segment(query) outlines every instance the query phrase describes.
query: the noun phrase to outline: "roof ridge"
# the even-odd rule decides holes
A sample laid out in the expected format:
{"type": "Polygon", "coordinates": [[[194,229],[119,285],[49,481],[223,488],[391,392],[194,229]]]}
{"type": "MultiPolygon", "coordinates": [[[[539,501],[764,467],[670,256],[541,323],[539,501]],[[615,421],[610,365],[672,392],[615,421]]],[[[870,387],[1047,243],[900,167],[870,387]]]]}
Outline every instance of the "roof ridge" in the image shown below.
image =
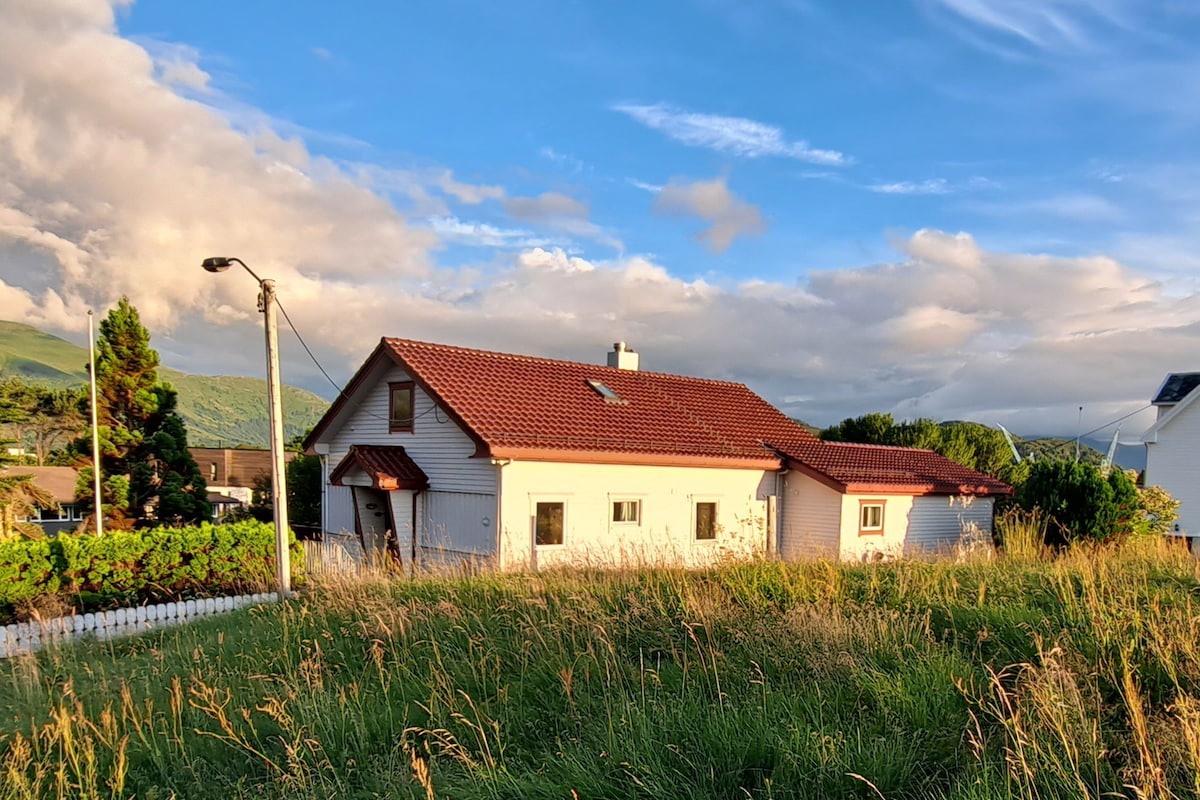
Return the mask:
{"type": "Polygon", "coordinates": [[[900,450],[910,452],[921,452],[938,454],[930,448],[921,448],[898,445],[885,445],[866,443],[844,442],[836,442],[819,440],[822,444],[841,447],[886,450],[900,450]]]}
{"type": "Polygon", "coordinates": [[[448,350],[479,354],[525,362],[534,362],[548,364],[562,364],[601,370],[611,373],[648,375],[672,378],[692,383],[715,384],[749,389],[743,382],[699,377],[649,370],[632,370],[600,364],[513,353],[394,337],[385,337],[380,339],[389,344],[397,343],[420,346],[440,350],[448,350]]]}

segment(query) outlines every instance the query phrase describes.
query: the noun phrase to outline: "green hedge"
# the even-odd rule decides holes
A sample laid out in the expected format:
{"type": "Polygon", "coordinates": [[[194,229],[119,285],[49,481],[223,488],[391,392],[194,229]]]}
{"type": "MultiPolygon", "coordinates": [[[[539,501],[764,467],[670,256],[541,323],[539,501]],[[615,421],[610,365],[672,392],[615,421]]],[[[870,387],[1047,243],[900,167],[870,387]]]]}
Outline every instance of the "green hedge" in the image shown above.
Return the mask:
{"type": "MultiPolygon", "coordinates": [[[[11,620],[23,608],[57,597],[78,610],[92,610],[122,605],[241,593],[274,586],[274,526],[252,520],[232,524],[110,532],[98,537],[90,534],[65,534],[40,540],[12,539],[0,542],[0,622],[11,620]]],[[[293,583],[304,577],[303,549],[290,536],[293,583]]]]}

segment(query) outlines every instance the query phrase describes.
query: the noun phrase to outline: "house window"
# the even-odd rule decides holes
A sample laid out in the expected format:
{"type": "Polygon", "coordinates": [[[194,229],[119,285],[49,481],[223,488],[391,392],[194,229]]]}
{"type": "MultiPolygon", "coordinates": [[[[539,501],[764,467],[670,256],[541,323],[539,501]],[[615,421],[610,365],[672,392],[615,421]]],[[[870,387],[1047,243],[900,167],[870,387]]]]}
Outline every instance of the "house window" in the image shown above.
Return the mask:
{"type": "Polygon", "coordinates": [[[564,526],[565,502],[537,502],[535,516],[535,541],[538,546],[555,545],[562,545],[564,541],[564,526]]]}
{"type": "Polygon", "coordinates": [[[641,500],[619,500],[612,503],[612,522],[617,523],[638,525],[642,516],[640,515],[641,505],[641,500]]]}
{"type": "Polygon", "coordinates": [[[587,379],[586,383],[609,404],[626,404],[615,391],[599,380],[587,379]]]}
{"type": "Polygon", "coordinates": [[[884,529],[884,503],[880,501],[860,501],[860,523],[859,534],[882,534],[884,529]]]}
{"type": "Polygon", "coordinates": [[[215,481],[217,476],[218,465],[215,462],[210,464],[209,477],[209,482],[215,481]]]}
{"type": "Polygon", "coordinates": [[[389,432],[413,432],[414,404],[414,384],[410,382],[389,383],[390,394],[389,403],[389,432]]]}
{"type": "Polygon", "coordinates": [[[717,517],[717,502],[696,502],[695,507],[695,539],[700,540],[712,540],[716,539],[717,517]]]}

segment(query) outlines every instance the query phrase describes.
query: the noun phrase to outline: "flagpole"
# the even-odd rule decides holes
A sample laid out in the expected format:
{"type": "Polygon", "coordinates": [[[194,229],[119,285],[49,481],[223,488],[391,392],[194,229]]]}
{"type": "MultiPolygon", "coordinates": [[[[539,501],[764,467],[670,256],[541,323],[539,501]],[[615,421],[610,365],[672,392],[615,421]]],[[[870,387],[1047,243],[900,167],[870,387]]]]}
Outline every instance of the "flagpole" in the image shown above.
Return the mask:
{"type": "Polygon", "coordinates": [[[88,313],[89,330],[88,335],[91,420],[92,438],[93,472],[93,482],[95,517],[95,532],[98,536],[103,534],[103,512],[101,486],[100,449],[99,445],[96,380],[96,364],[94,338],[93,312],[89,308],[88,313]]]}

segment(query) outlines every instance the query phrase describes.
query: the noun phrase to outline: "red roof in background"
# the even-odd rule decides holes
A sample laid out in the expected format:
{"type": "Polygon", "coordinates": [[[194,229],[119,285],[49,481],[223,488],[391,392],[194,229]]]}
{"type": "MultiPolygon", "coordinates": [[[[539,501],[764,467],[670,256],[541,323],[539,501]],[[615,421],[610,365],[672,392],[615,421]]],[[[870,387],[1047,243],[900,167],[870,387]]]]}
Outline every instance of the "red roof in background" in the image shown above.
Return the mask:
{"type": "Polygon", "coordinates": [[[773,447],[814,443],[817,439],[742,384],[485,351],[385,337],[380,344],[495,457],[573,452],[601,460],[600,454],[679,460],[778,463],[773,447]],[[609,402],[588,384],[589,380],[599,381],[616,393],[621,402],[609,402]]]}
{"type": "Polygon", "coordinates": [[[330,474],[330,482],[335,485],[342,485],[341,480],[353,467],[357,467],[371,477],[376,488],[387,490],[402,489],[426,489],[429,484],[427,476],[401,446],[385,446],[353,445],[346,455],[330,474]]]}
{"type": "Polygon", "coordinates": [[[964,466],[930,450],[847,443],[819,442],[815,444],[781,449],[789,458],[791,465],[844,492],[865,493],[1010,495],[1013,490],[1007,484],[964,466]]]}

